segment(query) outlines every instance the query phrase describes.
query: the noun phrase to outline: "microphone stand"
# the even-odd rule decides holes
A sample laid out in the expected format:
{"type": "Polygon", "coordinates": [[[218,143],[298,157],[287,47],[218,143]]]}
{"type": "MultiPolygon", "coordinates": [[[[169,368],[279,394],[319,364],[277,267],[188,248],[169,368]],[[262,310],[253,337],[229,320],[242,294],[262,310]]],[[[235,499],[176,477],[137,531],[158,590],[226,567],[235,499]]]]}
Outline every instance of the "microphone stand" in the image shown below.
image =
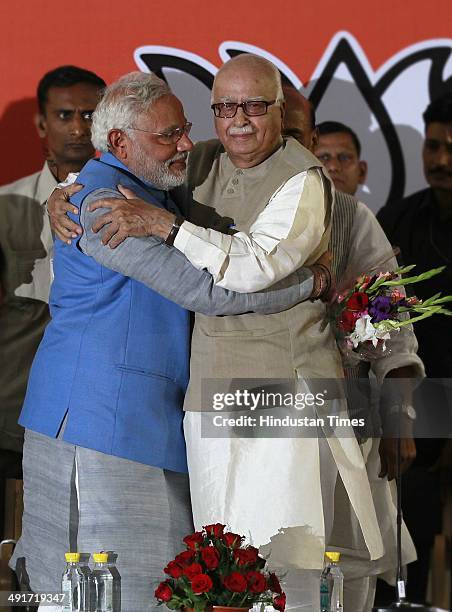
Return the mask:
{"type": "Polygon", "coordinates": [[[403,574],[402,555],[402,544],[401,537],[403,516],[402,509],[402,493],[401,482],[402,478],[401,465],[401,431],[402,409],[402,404],[399,402],[397,425],[397,438],[396,471],[397,505],[396,533],[397,553],[396,588],[397,586],[397,600],[387,606],[373,608],[373,612],[390,612],[391,610],[400,609],[405,611],[414,610],[418,612],[448,612],[436,607],[432,607],[421,604],[411,603],[406,600],[405,586],[406,586],[403,574]]]}

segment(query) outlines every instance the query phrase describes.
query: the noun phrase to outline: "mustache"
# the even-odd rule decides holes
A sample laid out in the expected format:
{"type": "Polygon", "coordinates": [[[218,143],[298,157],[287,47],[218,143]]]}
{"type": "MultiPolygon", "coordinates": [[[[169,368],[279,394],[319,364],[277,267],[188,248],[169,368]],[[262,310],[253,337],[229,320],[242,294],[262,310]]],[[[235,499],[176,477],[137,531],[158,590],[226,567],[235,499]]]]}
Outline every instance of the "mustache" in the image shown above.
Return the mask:
{"type": "Polygon", "coordinates": [[[181,153],[176,153],[173,157],[165,161],[165,167],[168,168],[171,164],[172,163],[178,161],[186,161],[188,154],[188,152],[179,152],[181,153]]]}
{"type": "Polygon", "coordinates": [[[452,176],[452,171],[448,171],[446,168],[442,167],[433,167],[428,170],[428,175],[448,176],[452,176]]]}
{"type": "Polygon", "coordinates": [[[229,135],[238,135],[251,134],[255,132],[254,128],[250,125],[246,125],[241,127],[235,126],[231,126],[228,131],[229,135]]]}

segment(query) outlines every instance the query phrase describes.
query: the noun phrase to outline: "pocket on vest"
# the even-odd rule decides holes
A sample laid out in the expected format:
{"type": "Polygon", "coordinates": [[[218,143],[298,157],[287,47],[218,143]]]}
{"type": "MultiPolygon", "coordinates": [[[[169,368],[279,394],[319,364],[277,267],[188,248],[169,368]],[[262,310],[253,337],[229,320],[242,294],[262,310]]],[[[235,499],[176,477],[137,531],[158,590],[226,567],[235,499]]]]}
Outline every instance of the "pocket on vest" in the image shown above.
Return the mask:
{"type": "Polygon", "coordinates": [[[175,379],[165,374],[145,369],[138,366],[131,366],[123,364],[115,364],[116,369],[122,372],[134,374],[153,378],[166,380],[175,383],[175,379]]]}

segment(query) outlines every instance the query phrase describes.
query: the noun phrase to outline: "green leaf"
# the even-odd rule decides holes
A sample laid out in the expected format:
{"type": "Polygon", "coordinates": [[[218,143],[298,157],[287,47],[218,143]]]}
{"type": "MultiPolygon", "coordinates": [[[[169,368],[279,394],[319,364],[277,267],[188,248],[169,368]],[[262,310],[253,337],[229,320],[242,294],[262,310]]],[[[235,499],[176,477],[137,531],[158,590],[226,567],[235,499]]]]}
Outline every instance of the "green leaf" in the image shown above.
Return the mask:
{"type": "Polygon", "coordinates": [[[395,270],[394,271],[395,274],[402,275],[407,273],[414,269],[416,266],[416,264],[413,264],[409,265],[400,267],[395,270]]]}
{"type": "Polygon", "coordinates": [[[439,307],[431,307],[427,312],[423,313],[423,314],[405,321],[400,322],[399,327],[402,327],[416,322],[427,318],[439,312],[442,309],[439,307]]]}
{"type": "Polygon", "coordinates": [[[448,295],[448,296],[441,297],[440,299],[435,300],[435,305],[438,304],[446,303],[447,302],[451,302],[452,300],[452,295],[448,295]]]}
{"type": "Polygon", "coordinates": [[[436,294],[427,299],[422,301],[422,305],[424,306],[428,306],[432,304],[436,299],[440,298],[441,294],[441,292],[440,292],[436,294]]]}

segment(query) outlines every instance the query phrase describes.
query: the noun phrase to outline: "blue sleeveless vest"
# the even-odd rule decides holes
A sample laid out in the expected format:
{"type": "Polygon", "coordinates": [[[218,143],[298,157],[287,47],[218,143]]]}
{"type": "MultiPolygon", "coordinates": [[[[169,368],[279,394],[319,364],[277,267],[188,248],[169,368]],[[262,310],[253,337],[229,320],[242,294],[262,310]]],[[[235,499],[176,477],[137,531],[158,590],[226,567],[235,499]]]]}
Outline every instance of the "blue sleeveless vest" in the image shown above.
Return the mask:
{"type": "MultiPolygon", "coordinates": [[[[188,380],[189,348],[189,313],[139,282],[108,269],[82,253],[76,239],[69,246],[56,239],[54,262],[55,279],[52,286],[50,298],[51,319],[38,350],[31,370],[25,402],[19,421],[24,427],[55,438],[67,413],[67,420],[63,437],[65,441],[112,455],[171,470],[187,472],[185,445],[182,428],[182,403],[188,380]]],[[[101,187],[115,189],[119,183],[132,189],[143,199],[174,211],[175,207],[166,193],[137,178],[110,153],[85,165],[78,179],[85,187],[71,199],[80,208],[89,192],[101,187]]]]}

